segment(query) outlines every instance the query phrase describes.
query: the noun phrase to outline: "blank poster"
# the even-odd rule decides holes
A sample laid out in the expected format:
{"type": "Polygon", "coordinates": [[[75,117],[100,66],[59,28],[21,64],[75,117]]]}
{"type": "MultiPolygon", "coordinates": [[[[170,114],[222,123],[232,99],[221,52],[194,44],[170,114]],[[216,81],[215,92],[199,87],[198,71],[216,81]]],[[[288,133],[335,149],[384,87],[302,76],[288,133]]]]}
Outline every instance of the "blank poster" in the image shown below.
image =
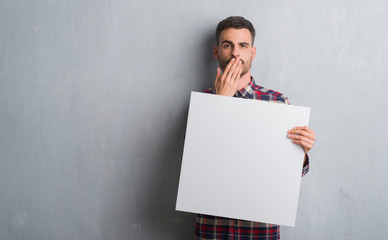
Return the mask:
{"type": "Polygon", "coordinates": [[[294,226],[296,217],[304,155],[302,147],[291,142],[287,135],[287,131],[295,126],[307,126],[309,121],[310,108],[256,100],[228,97],[196,92],[192,92],[191,96],[179,186],[176,206],[176,210],[195,213],[290,226],[294,226]]]}

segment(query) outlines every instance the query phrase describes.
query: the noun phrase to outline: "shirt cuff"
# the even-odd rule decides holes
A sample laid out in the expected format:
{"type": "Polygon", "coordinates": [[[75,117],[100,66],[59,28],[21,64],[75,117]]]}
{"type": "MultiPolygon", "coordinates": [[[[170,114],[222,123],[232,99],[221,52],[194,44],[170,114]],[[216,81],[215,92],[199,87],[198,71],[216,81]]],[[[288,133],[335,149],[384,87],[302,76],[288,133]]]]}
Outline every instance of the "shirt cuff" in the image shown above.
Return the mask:
{"type": "Polygon", "coordinates": [[[306,153],[305,155],[306,161],[305,159],[302,171],[302,177],[308,173],[309,171],[309,157],[306,153]]]}

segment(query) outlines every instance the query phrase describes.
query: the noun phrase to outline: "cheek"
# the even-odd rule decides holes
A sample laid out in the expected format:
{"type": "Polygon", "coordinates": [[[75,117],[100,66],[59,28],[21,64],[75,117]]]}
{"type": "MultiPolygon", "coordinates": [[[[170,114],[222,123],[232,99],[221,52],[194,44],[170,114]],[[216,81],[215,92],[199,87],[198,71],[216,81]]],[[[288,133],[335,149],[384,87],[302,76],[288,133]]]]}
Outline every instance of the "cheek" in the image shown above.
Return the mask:
{"type": "Polygon", "coordinates": [[[230,55],[231,54],[230,50],[221,50],[220,52],[219,50],[219,55],[220,57],[224,57],[224,58],[230,55]]]}
{"type": "Polygon", "coordinates": [[[253,61],[252,60],[252,57],[254,57],[250,54],[247,54],[244,59],[246,63],[249,62],[253,61]]]}

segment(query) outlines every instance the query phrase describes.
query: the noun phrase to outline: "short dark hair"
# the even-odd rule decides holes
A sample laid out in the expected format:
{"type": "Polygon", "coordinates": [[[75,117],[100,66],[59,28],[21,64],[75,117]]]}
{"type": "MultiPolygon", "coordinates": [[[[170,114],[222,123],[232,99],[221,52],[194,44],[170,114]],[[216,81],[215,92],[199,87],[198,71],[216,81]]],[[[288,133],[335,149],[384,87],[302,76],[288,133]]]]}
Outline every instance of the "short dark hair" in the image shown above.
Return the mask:
{"type": "Polygon", "coordinates": [[[228,28],[242,29],[244,28],[249,30],[251,34],[252,38],[252,45],[253,45],[255,37],[255,30],[251,22],[243,17],[239,16],[231,16],[227,18],[218,23],[216,30],[216,45],[219,45],[219,41],[220,35],[222,31],[228,28]]]}

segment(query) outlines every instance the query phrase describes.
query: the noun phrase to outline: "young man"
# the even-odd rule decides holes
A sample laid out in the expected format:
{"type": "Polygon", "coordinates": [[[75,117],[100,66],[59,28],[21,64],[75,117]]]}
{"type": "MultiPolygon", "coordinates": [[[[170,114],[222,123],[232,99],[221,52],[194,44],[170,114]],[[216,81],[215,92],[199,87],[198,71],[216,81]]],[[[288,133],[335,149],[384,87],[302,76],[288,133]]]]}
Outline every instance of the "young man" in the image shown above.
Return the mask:
{"type": "MultiPolygon", "coordinates": [[[[255,30],[252,23],[242,17],[229,17],[219,23],[216,30],[216,44],[213,50],[214,57],[219,61],[220,68],[218,68],[215,80],[215,87],[204,92],[227,96],[262,100],[290,104],[288,98],[280,93],[257,85],[250,73],[251,64],[255,57],[256,53],[256,49],[253,45],[255,36],[255,30]]],[[[241,240],[248,239],[280,239],[279,226],[271,224],[246,221],[235,219],[230,219],[221,217],[198,214],[197,216],[195,234],[200,239],[237,239],[241,240]]],[[[312,147],[315,140],[315,134],[308,126],[298,126],[288,131],[288,136],[293,143],[303,146],[305,153],[304,165],[302,171],[302,175],[307,174],[309,167],[309,160],[307,154],[312,147]]]]}

